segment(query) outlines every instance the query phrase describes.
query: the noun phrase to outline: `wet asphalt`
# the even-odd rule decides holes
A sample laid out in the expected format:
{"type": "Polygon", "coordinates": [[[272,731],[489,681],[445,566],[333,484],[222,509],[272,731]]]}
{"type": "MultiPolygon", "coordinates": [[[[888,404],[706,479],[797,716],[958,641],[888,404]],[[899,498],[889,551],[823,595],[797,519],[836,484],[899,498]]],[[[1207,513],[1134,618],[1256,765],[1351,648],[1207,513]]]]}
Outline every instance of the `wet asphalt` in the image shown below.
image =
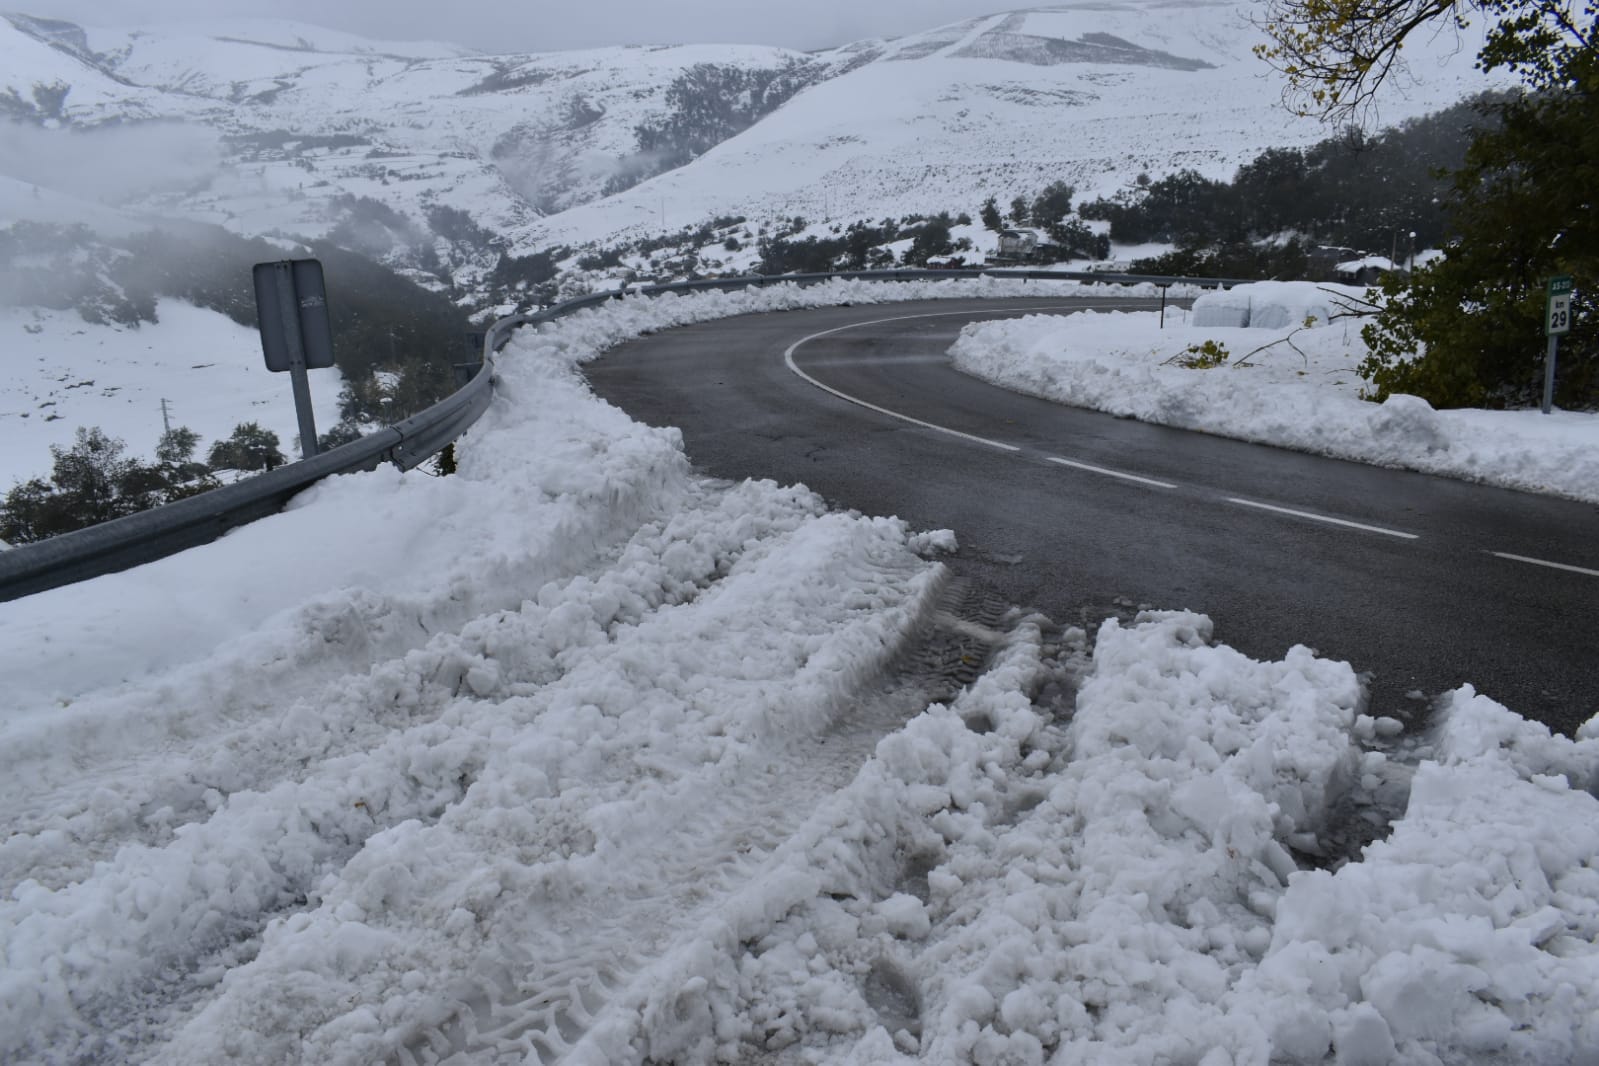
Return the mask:
{"type": "Polygon", "coordinates": [[[961,575],[1064,625],[1087,625],[1141,608],[1198,610],[1215,620],[1216,638],[1256,658],[1279,658],[1295,643],[1348,662],[1368,677],[1371,711],[1423,725],[1433,698],[1464,683],[1557,730],[1569,732],[1599,709],[1599,577],[1501,557],[1508,554],[1599,572],[1599,506],[1281,450],[1071,408],[996,388],[953,370],[945,353],[965,322],[1029,313],[1064,313],[1086,307],[1148,309],[1149,300],[938,300],[752,315],[671,330],[626,344],[585,367],[595,391],[647,424],[679,426],[694,466],[712,477],[802,482],[838,507],[900,517],[917,529],[952,529],[961,547],[947,562],[961,575]],[[921,426],[833,395],[789,370],[783,353],[807,337],[793,352],[795,365],[816,381],[885,410],[1014,448],[1008,450],[921,426]]]}

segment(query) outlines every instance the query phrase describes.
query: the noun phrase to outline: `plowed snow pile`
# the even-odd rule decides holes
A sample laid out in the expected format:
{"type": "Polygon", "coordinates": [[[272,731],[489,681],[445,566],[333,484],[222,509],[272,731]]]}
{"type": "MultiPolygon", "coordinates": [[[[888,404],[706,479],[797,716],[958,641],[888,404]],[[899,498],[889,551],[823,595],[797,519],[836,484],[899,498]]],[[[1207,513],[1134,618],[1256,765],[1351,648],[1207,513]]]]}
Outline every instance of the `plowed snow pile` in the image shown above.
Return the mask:
{"type": "Polygon", "coordinates": [[[707,482],[691,473],[675,431],[646,428],[592,397],[574,367],[606,346],[666,325],[781,306],[926,295],[920,288],[831,287],[622,303],[522,335],[502,357],[502,396],[447,480],[379,472],[327,482],[289,511],[211,545],[128,573],[0,606],[0,810],[0,1063],[971,1063],[1595,1062],[1599,1040],[1599,724],[1568,741],[1466,690],[1452,694],[1433,736],[1397,739],[1392,721],[1367,718],[1354,670],[1297,647],[1280,662],[1256,662],[1212,641],[1203,615],[1155,612],[1106,622],[1093,638],[1034,616],[971,617],[937,555],[953,538],[827,509],[805,488],[707,482]],[[954,689],[933,652],[942,639],[984,650],[986,672],[954,689]],[[1345,843],[1351,818],[1366,825],[1364,850],[1345,843]]]}
{"type": "Polygon", "coordinates": [[[1599,414],[1556,410],[1548,417],[1537,410],[1436,410],[1416,396],[1395,395],[1379,405],[1358,398],[1366,383],[1354,370],[1368,354],[1360,336],[1361,320],[1348,314],[1365,290],[1303,282],[1265,282],[1200,296],[1191,314],[1173,307],[1163,317],[1153,312],[1088,312],[1066,316],[1041,315],[968,325],[951,350],[956,367],[991,383],[1048,399],[1146,421],[1341,458],[1599,502],[1599,414]],[[1221,356],[1221,363],[1209,366],[1203,355],[1221,356]]]}

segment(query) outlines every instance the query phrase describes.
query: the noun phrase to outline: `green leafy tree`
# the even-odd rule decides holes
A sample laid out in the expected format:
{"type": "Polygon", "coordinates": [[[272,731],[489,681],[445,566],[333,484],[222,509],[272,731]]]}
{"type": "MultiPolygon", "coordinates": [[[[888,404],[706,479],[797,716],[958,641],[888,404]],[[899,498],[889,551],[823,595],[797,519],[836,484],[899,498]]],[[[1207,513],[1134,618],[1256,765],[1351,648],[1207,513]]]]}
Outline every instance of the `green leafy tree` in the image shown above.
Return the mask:
{"type": "Polygon", "coordinates": [[[1367,115],[1378,90],[1401,65],[1404,45],[1414,33],[1436,31],[1446,26],[1463,29],[1479,16],[1493,21],[1477,63],[1485,72],[1504,68],[1521,75],[1528,85],[1541,88],[1564,80],[1584,53],[1593,53],[1595,8],[1589,3],[1579,14],[1567,0],[1393,0],[1376,4],[1361,0],[1269,0],[1260,24],[1269,39],[1255,48],[1257,54],[1286,76],[1284,98],[1293,111],[1343,124],[1367,115]]]}
{"type": "Polygon", "coordinates": [[[1191,171],[1152,182],[1147,176],[1110,198],[1088,201],[1077,207],[1080,218],[1109,220],[1113,238],[1129,243],[1157,240],[1174,242],[1181,257],[1272,260],[1271,277],[1311,276],[1323,281],[1335,260],[1315,259],[1309,275],[1284,275],[1292,260],[1271,252],[1297,236],[1308,250],[1318,244],[1395,253],[1400,261],[1412,250],[1441,247],[1447,240],[1446,216],[1441,204],[1452,186],[1444,172],[1461,168],[1473,137],[1497,121],[1481,109],[1496,98],[1485,96],[1371,135],[1348,128],[1306,149],[1269,149],[1238,169],[1230,186],[1210,182],[1191,171]]]}
{"type": "Polygon", "coordinates": [[[1230,231],[1240,230],[1242,225],[1234,194],[1229,184],[1206,178],[1194,170],[1183,170],[1142,186],[1123,191],[1116,198],[1084,204],[1080,211],[1082,217],[1109,220],[1111,239],[1125,243],[1169,242],[1197,246],[1230,236],[1219,231],[1217,226],[1224,226],[1230,231]]]}
{"type": "Polygon", "coordinates": [[[1291,239],[1283,244],[1242,242],[1225,243],[1197,248],[1179,248],[1163,255],[1134,261],[1130,268],[1136,273],[1205,277],[1292,280],[1307,277],[1308,258],[1301,242],[1291,239]]]}
{"type": "Polygon", "coordinates": [[[187,427],[180,426],[163,433],[156,447],[157,465],[151,469],[157,480],[162,504],[206,491],[219,485],[210,468],[206,464],[193,459],[200,437],[187,427]]]}

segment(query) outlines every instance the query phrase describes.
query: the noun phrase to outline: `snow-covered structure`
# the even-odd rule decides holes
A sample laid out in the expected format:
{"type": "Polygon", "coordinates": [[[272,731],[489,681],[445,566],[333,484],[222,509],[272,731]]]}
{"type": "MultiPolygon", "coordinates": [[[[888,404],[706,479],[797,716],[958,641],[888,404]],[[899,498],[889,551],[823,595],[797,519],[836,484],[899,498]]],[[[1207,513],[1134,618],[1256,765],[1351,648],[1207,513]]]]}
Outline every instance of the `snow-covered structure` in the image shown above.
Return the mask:
{"type": "Polygon", "coordinates": [[[1205,293],[1196,298],[1192,306],[1191,323],[1197,327],[1215,327],[1275,329],[1312,322],[1325,325],[1352,300],[1363,295],[1360,289],[1307,282],[1257,282],[1205,293]]]}
{"type": "Polygon", "coordinates": [[[1384,275],[1405,269],[1387,257],[1376,255],[1369,255],[1337,263],[1333,269],[1339,282],[1351,285],[1371,285],[1377,283],[1384,275]]]}
{"type": "Polygon", "coordinates": [[[1049,260],[1056,246],[1044,232],[1027,226],[1002,229],[997,241],[996,251],[989,260],[998,263],[1022,263],[1049,260]]]}

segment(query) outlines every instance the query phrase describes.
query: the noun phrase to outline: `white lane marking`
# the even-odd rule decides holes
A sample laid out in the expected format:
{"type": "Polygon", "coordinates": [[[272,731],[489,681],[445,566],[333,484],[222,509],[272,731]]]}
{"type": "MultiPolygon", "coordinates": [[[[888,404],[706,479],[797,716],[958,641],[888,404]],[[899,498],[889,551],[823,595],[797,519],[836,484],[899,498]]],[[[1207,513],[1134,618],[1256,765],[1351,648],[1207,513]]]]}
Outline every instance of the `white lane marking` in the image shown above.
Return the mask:
{"type": "MultiPolygon", "coordinates": [[[[848,330],[895,322],[940,317],[958,317],[971,314],[971,311],[947,311],[887,317],[869,321],[852,323],[811,334],[796,341],[785,350],[784,361],[789,370],[813,386],[848,402],[898,420],[976,443],[1013,453],[1023,451],[1020,447],[978,436],[928,422],[876,405],[822,383],[798,367],[794,358],[795,350],[816,339],[848,330]]],[[[1038,313],[1061,310],[1080,310],[1095,301],[1089,299],[1072,303],[1041,307],[1034,306],[993,309],[992,313],[1008,313],[1026,311],[1038,313]]]]}
{"type": "Polygon", "coordinates": [[[949,362],[947,356],[939,353],[909,353],[905,354],[876,354],[829,359],[827,367],[852,366],[919,365],[941,364],[949,362]]]}
{"type": "Polygon", "coordinates": [[[1524,563],[1599,578],[1599,570],[1590,569],[1582,567],[1508,553],[1496,552],[1489,552],[1489,554],[1502,559],[1524,563]]]}
{"type": "Polygon", "coordinates": [[[1242,498],[1226,497],[1227,502],[1261,510],[1394,537],[1409,540],[1419,540],[1419,535],[1355,522],[1310,512],[1284,508],[1242,498]]]}
{"type": "Polygon", "coordinates": [[[1048,462],[1148,486],[1165,489],[1176,489],[1177,485],[1153,479],[1063,458],[1046,456],[1048,462]]]}
{"type": "MultiPolygon", "coordinates": [[[[785,350],[784,361],[789,370],[813,386],[850,403],[917,426],[1008,452],[1021,452],[1020,447],[967,433],[918,419],[874,404],[822,383],[798,367],[794,358],[795,351],[811,341],[847,330],[892,322],[935,317],[952,317],[970,312],[942,312],[936,313],[900,316],[849,324],[818,332],[799,339],[785,350]]],[[[1003,312],[1026,309],[997,309],[1003,312]]]]}

